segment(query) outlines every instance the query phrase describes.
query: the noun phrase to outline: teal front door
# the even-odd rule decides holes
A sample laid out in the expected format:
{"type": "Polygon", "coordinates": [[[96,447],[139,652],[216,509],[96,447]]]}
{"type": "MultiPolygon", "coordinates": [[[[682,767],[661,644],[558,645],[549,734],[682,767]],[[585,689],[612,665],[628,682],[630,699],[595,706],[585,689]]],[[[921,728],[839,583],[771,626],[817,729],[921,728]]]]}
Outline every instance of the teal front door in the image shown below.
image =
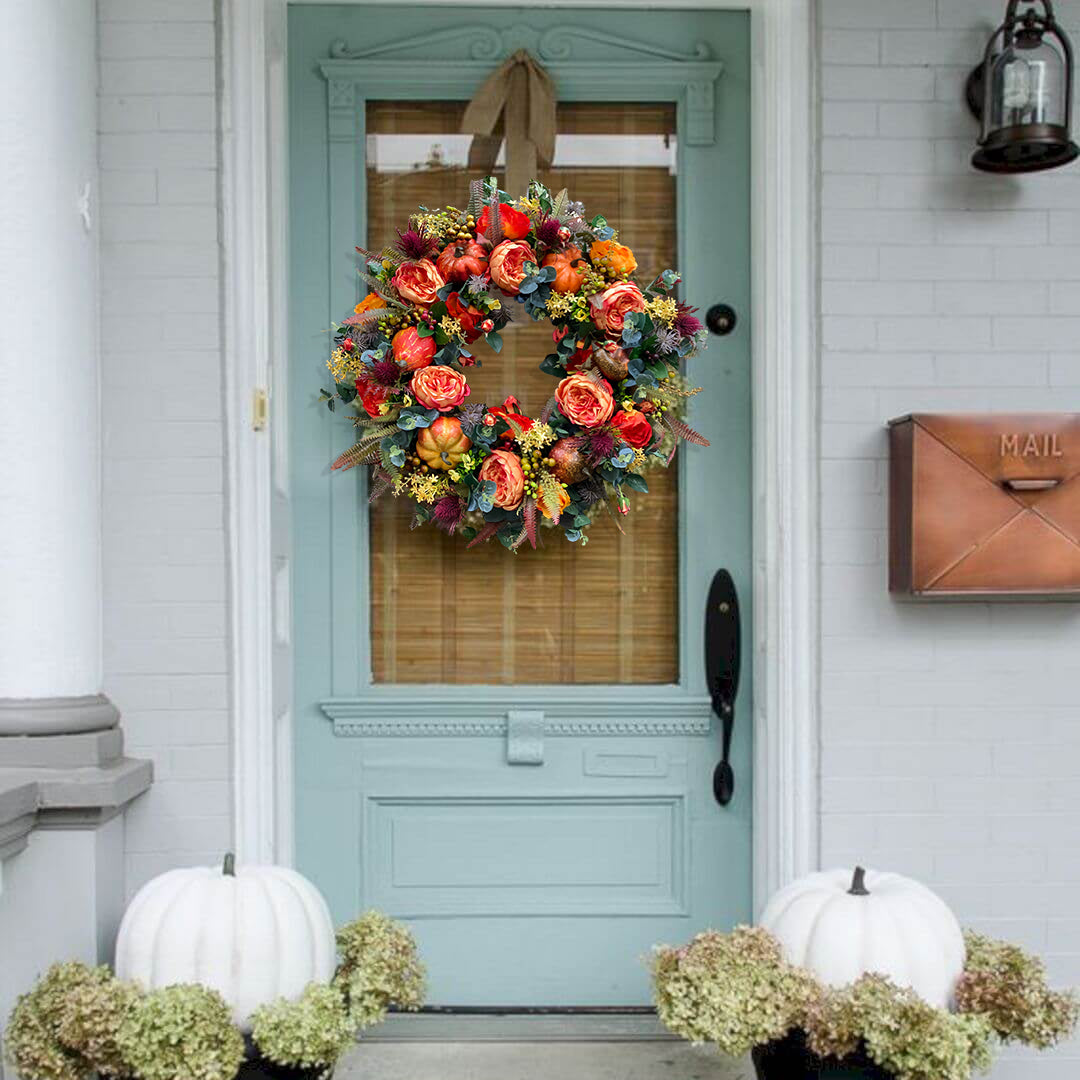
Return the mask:
{"type": "MultiPolygon", "coordinates": [[[[646,961],[652,944],[682,940],[707,927],[727,928],[751,916],[751,711],[748,663],[744,665],[732,753],[737,792],[729,806],[718,806],[711,785],[722,742],[706,688],[703,635],[706,595],[716,570],[728,568],[742,596],[744,642],[750,639],[749,20],[747,13],[597,9],[311,6],[290,7],[290,434],[293,541],[296,863],[323,890],[338,921],[375,907],[410,923],[429,969],[430,1003],[443,1006],[639,1007],[650,1001],[646,961]],[[675,467],[649,473],[650,494],[633,498],[621,532],[612,517],[597,520],[586,548],[553,536],[541,550],[512,554],[496,542],[473,549],[430,528],[411,529],[403,499],[369,504],[362,470],[332,475],[327,464],[353,441],[349,419],[317,402],[329,346],[328,328],[364,296],[352,245],[382,249],[418,206],[465,205],[469,180],[491,170],[502,179],[502,158],[480,162],[470,136],[459,134],[464,106],[491,70],[522,47],[548,69],[559,97],[555,161],[538,178],[607,217],[636,255],[642,281],[670,265],[683,273],[683,299],[702,310],[726,303],[739,315],[737,327],[689,363],[690,423],[711,440],[711,447],[683,446],[675,467]]],[[[496,404],[514,393],[526,413],[538,416],[554,385],[536,366],[551,348],[549,327],[518,323],[498,357],[478,347],[483,368],[469,370],[474,399],[496,404]]]]}

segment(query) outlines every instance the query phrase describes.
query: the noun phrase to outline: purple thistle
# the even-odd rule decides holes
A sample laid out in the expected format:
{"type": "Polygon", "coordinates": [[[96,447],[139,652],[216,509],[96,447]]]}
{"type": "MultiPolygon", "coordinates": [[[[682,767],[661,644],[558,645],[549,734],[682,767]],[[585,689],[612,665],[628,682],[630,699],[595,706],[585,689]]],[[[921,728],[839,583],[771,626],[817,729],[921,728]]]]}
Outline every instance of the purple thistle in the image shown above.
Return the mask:
{"type": "Polygon", "coordinates": [[[399,251],[410,260],[418,260],[429,257],[435,253],[437,246],[434,239],[411,227],[403,233],[397,229],[399,239],[396,246],[399,251]]]}
{"type": "Polygon", "coordinates": [[[435,524],[452,535],[463,520],[464,506],[462,501],[457,495],[449,495],[439,499],[434,505],[432,517],[435,524]]]}
{"type": "Polygon", "coordinates": [[[470,402],[460,408],[459,414],[459,418],[463,426],[471,428],[480,424],[487,410],[486,404],[478,402],[470,402]]]}
{"type": "Polygon", "coordinates": [[[581,506],[588,507],[604,499],[604,488],[603,481],[595,477],[590,477],[574,487],[574,498],[581,506]]]}
{"type": "Polygon", "coordinates": [[[401,367],[393,360],[384,359],[377,361],[371,365],[371,376],[377,382],[387,387],[396,385],[402,373],[401,367]]]}
{"type": "Polygon", "coordinates": [[[615,449],[615,439],[609,432],[603,431],[593,435],[590,441],[588,451],[588,460],[590,465],[595,465],[604,460],[611,457],[615,449]]]}
{"type": "Polygon", "coordinates": [[[554,246],[558,243],[558,233],[562,225],[557,219],[550,217],[545,217],[536,227],[535,232],[538,243],[550,248],[554,246]]]}
{"type": "Polygon", "coordinates": [[[678,312],[673,325],[675,330],[683,337],[691,337],[701,330],[703,324],[692,314],[699,309],[680,303],[678,307],[678,312]]]}
{"type": "Polygon", "coordinates": [[[482,293],[487,290],[490,280],[489,275],[484,274],[480,275],[470,275],[467,281],[466,286],[469,291],[475,294],[482,293]]]}

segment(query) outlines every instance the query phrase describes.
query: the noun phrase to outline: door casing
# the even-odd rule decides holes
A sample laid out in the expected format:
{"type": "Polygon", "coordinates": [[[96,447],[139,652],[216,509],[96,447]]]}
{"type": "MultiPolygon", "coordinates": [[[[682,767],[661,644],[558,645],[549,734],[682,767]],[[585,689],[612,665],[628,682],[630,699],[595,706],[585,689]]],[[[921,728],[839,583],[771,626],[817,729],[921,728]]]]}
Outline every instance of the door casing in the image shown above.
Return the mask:
{"type": "MultiPolygon", "coordinates": [[[[816,91],[813,43],[815,0],[699,0],[689,3],[654,0],[625,7],[750,10],[752,31],[753,497],[753,588],[755,709],[754,896],[757,910],[775,889],[818,865],[818,580],[817,538],[818,490],[816,172],[816,91]]],[[[287,341],[287,165],[285,53],[287,0],[225,0],[222,28],[223,236],[228,505],[230,655],[233,732],[235,846],[241,860],[292,862],[291,718],[287,670],[291,667],[288,551],[281,548],[280,504],[288,502],[284,390],[287,341]],[[253,425],[253,394],[260,389],[270,393],[270,425],[253,425]]],[[[597,6],[582,0],[561,0],[557,6],[597,6]]],[[[365,0],[397,6],[417,0],[365,0]]]]}

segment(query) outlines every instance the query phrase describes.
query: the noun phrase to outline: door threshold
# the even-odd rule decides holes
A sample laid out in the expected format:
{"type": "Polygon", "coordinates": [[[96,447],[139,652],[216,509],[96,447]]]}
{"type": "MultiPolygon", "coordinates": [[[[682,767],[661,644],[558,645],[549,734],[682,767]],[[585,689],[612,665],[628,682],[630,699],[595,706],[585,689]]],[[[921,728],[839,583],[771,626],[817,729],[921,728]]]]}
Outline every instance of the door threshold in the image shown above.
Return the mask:
{"type": "Polygon", "coordinates": [[[429,1007],[419,1013],[391,1013],[386,1020],[361,1036],[364,1042],[620,1042],[677,1040],[662,1025],[651,1008],[528,1008],[496,1007],[429,1007]]]}

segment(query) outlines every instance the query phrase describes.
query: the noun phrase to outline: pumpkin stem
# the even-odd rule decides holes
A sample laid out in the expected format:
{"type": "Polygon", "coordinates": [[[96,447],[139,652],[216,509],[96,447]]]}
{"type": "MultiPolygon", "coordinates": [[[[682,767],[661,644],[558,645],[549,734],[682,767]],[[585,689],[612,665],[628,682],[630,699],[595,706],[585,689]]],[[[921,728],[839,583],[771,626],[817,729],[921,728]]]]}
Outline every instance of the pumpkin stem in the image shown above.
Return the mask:
{"type": "Polygon", "coordinates": [[[229,851],[224,857],[222,872],[223,876],[230,876],[235,877],[235,854],[229,851]]]}
{"type": "Polygon", "coordinates": [[[855,868],[852,885],[849,891],[849,895],[858,896],[870,896],[870,891],[866,888],[865,881],[866,870],[860,866],[855,868]]]}

